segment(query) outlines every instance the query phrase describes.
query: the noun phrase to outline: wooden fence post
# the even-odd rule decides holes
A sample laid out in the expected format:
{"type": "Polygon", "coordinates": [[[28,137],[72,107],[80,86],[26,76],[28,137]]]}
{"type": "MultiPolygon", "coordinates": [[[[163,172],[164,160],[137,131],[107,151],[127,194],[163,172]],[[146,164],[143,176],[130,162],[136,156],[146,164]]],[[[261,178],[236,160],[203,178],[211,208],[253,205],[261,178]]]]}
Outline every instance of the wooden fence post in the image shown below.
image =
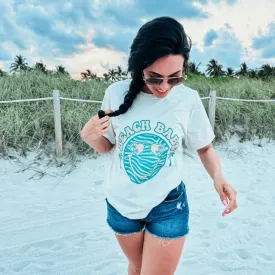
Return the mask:
{"type": "Polygon", "coordinates": [[[210,91],[209,100],[209,108],[208,112],[209,118],[213,131],[214,131],[215,121],[216,102],[216,91],[210,91]]]}
{"type": "Polygon", "coordinates": [[[53,93],[54,112],[55,133],[56,147],[56,153],[59,157],[62,153],[62,137],[61,124],[61,120],[60,101],[60,95],[59,90],[54,90],[53,93]]]}

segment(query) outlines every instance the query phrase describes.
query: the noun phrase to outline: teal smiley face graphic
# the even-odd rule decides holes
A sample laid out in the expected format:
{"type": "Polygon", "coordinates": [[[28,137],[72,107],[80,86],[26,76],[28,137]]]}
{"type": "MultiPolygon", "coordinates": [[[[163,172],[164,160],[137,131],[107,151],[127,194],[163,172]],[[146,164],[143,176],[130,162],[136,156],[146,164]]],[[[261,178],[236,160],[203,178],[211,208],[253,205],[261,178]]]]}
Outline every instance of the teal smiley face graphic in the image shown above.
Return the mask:
{"type": "Polygon", "coordinates": [[[167,142],[161,137],[150,133],[145,133],[136,136],[128,141],[125,147],[123,155],[123,161],[126,172],[130,178],[133,183],[139,184],[143,183],[152,178],[156,176],[161,169],[165,164],[169,150],[169,146],[167,142]]]}

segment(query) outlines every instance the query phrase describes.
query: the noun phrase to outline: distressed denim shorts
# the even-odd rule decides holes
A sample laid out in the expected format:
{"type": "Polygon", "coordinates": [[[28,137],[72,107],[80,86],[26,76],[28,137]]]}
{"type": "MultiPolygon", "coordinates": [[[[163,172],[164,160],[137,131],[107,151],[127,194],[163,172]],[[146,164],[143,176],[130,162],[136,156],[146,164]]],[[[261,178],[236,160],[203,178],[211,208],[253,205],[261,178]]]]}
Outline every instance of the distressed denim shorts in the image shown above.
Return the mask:
{"type": "Polygon", "coordinates": [[[188,223],[189,219],[189,209],[186,190],[185,184],[181,182],[178,187],[172,190],[162,202],[153,208],[145,218],[141,219],[130,219],[123,216],[108,202],[107,198],[105,199],[107,206],[107,223],[116,234],[121,235],[129,235],[141,232],[145,230],[155,237],[164,238],[175,239],[183,237],[189,233],[189,227],[188,223]]]}

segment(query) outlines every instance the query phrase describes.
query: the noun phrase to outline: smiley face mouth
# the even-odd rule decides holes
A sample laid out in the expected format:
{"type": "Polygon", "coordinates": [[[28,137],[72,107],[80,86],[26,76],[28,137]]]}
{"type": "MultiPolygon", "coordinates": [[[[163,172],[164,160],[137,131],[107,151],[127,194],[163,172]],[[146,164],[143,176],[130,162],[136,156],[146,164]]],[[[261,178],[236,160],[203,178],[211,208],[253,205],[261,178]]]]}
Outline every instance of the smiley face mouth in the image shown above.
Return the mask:
{"type": "Polygon", "coordinates": [[[145,179],[149,177],[150,175],[151,177],[152,171],[154,171],[158,165],[160,161],[159,158],[156,164],[151,170],[151,171],[146,174],[147,175],[142,176],[138,175],[135,171],[132,164],[132,155],[130,155],[128,156],[129,160],[130,166],[135,176],[139,177],[137,178],[145,179]]]}

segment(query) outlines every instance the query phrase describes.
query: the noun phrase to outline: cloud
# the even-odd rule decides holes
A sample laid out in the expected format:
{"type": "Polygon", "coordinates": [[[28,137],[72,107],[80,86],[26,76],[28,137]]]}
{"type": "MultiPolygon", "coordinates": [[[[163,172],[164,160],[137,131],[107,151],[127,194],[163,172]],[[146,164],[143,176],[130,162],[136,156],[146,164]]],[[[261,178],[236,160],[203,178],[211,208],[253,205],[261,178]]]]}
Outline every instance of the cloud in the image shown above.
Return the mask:
{"type": "Polygon", "coordinates": [[[144,11],[146,15],[151,17],[167,15],[179,18],[206,18],[209,16],[208,15],[195,5],[195,1],[186,1],[176,0],[172,3],[166,0],[150,0],[152,1],[145,0],[141,0],[139,1],[140,5],[140,8],[144,11]]]}
{"type": "Polygon", "coordinates": [[[0,45],[0,60],[5,61],[11,60],[12,57],[10,53],[4,48],[0,45]]]}
{"type": "Polygon", "coordinates": [[[268,30],[266,34],[261,34],[256,37],[253,38],[253,40],[252,44],[253,48],[259,51],[260,51],[262,59],[263,58],[275,58],[275,22],[268,24],[268,30]]]}
{"type": "Polygon", "coordinates": [[[12,3],[7,3],[1,2],[3,3],[0,3],[1,16],[0,21],[0,35],[1,43],[6,43],[4,42],[9,41],[15,44],[18,48],[23,49],[23,50],[27,48],[27,46],[23,38],[24,31],[17,26],[15,20],[15,13],[13,12],[13,8],[11,4],[12,3]]]}
{"type": "MultiPolygon", "coordinates": [[[[236,3],[238,1],[236,0],[226,0],[225,2],[230,5],[232,5],[236,3]]],[[[218,4],[219,3],[224,2],[221,0],[214,0],[213,2],[218,4]]]]}
{"type": "Polygon", "coordinates": [[[136,34],[131,31],[118,30],[112,33],[109,33],[100,29],[101,28],[96,28],[96,33],[92,40],[93,43],[98,47],[104,47],[112,49],[116,49],[116,50],[128,53],[130,52],[130,48],[132,40],[133,40],[135,35],[136,34]]]}
{"type": "Polygon", "coordinates": [[[204,38],[204,45],[205,47],[210,46],[212,45],[216,38],[217,40],[218,36],[217,32],[212,29],[211,30],[207,32],[204,38]]]}
{"type": "Polygon", "coordinates": [[[51,46],[55,49],[58,54],[71,54],[78,51],[78,46],[86,42],[84,38],[71,29],[66,27],[62,24],[55,24],[54,18],[51,14],[47,12],[45,8],[41,6],[33,6],[32,4],[20,5],[18,8],[18,14],[17,19],[17,23],[28,28],[35,33],[39,37],[43,38],[45,44],[49,40],[51,46]]]}
{"type": "MultiPolygon", "coordinates": [[[[244,60],[243,47],[247,48],[252,61],[260,62],[269,62],[270,58],[275,57],[274,23],[270,25],[266,34],[255,35],[255,30],[273,20],[272,3],[268,0],[263,0],[264,4],[258,1],[252,0],[251,5],[247,7],[247,12],[243,14],[242,5],[235,0],[203,0],[189,1],[175,0],[172,4],[164,0],[141,0],[137,1],[129,0],[108,0],[104,1],[96,0],[68,0],[61,4],[55,0],[20,0],[0,1],[0,35],[1,47],[0,62],[5,60],[4,64],[8,64],[15,55],[21,54],[28,59],[29,64],[40,59],[48,65],[53,64],[59,64],[58,59],[71,60],[68,70],[75,73],[80,67],[77,62],[85,62],[83,55],[85,48],[95,46],[93,50],[100,48],[99,55],[106,51],[123,55],[128,54],[134,37],[142,24],[158,16],[171,16],[181,21],[194,43],[191,57],[204,64],[208,63],[211,58],[215,58],[225,66],[238,66],[244,60]],[[263,14],[259,12],[263,6],[267,8],[263,14]],[[251,37],[253,37],[253,50],[251,46],[251,37]],[[79,61],[74,56],[81,56],[79,61]],[[254,20],[257,16],[262,20],[254,20]],[[92,35],[88,34],[93,30],[92,35]]],[[[100,59],[90,58],[91,66],[97,66],[99,71],[112,67],[113,61],[107,61],[104,56],[101,64],[100,59]]],[[[120,57],[113,60],[122,60],[120,57]]]]}
{"type": "Polygon", "coordinates": [[[62,63],[69,71],[73,72],[72,76],[77,79],[80,77],[80,73],[89,69],[94,73],[101,75],[111,68],[115,68],[117,65],[121,65],[125,70],[127,63],[127,56],[123,53],[108,49],[104,48],[97,48],[91,44],[84,47],[82,52],[66,57],[62,57],[58,58],[56,64],[62,63]]]}
{"type": "Polygon", "coordinates": [[[214,45],[206,47],[201,51],[195,44],[191,51],[190,57],[191,61],[193,61],[197,63],[202,62],[201,69],[204,71],[210,59],[214,59],[218,61],[219,64],[223,65],[223,69],[226,69],[228,67],[238,68],[242,61],[242,58],[244,51],[242,44],[233,32],[226,28],[222,28],[217,31],[217,37],[214,45]]]}

